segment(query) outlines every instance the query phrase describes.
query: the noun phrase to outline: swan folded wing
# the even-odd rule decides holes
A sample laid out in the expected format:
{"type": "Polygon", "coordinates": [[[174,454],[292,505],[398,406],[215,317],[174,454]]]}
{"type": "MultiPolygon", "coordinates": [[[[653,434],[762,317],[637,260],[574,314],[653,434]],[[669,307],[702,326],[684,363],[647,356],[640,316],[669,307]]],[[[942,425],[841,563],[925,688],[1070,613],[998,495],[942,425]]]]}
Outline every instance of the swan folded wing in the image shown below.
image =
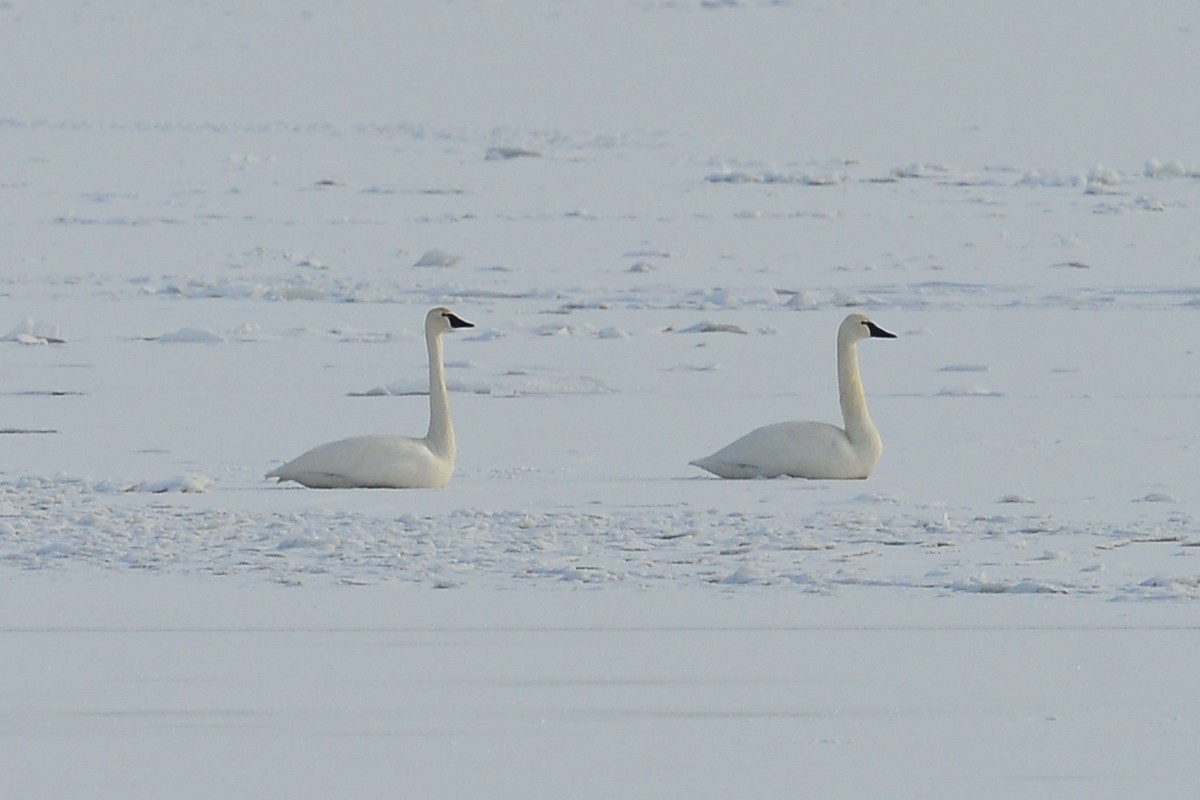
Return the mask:
{"type": "Polygon", "coordinates": [[[267,478],[276,478],[280,481],[294,481],[310,488],[439,488],[448,482],[453,469],[452,463],[434,453],[424,440],[398,436],[378,435],[347,438],[317,446],[267,474],[267,478]]]}
{"type": "Polygon", "coordinates": [[[707,457],[689,462],[720,477],[740,479],[761,477],[772,478],[783,476],[814,479],[857,479],[867,477],[873,465],[865,463],[861,453],[856,451],[845,431],[828,423],[796,421],[771,424],[754,430],[707,457]]]}

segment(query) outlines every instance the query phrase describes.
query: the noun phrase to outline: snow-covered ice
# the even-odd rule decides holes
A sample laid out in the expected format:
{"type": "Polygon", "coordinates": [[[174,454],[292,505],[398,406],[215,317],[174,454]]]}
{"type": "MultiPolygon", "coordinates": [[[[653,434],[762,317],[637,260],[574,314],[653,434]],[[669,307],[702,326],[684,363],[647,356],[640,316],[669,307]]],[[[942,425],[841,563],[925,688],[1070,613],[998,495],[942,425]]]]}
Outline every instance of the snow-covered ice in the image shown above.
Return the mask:
{"type": "Polygon", "coordinates": [[[0,673],[4,787],[22,797],[385,795],[490,796],[1181,796],[1195,786],[1200,693],[1192,689],[1200,579],[1200,492],[1198,488],[1200,117],[1185,77],[1200,72],[1200,9],[1164,0],[1129,5],[900,2],[584,2],[248,5],[230,0],[179,6],[135,0],[117,5],[8,3],[0,7],[0,48],[12,78],[0,90],[0,253],[0,673]],[[857,308],[900,338],[860,353],[870,408],[886,449],[867,482],[720,481],[686,464],[761,423],[837,417],[833,339],[838,321],[857,308]],[[367,433],[413,432],[429,418],[422,316],[444,303],[479,326],[455,340],[446,365],[459,447],[457,473],[443,491],[315,491],[269,484],[262,475],[309,444],[367,433]]]}

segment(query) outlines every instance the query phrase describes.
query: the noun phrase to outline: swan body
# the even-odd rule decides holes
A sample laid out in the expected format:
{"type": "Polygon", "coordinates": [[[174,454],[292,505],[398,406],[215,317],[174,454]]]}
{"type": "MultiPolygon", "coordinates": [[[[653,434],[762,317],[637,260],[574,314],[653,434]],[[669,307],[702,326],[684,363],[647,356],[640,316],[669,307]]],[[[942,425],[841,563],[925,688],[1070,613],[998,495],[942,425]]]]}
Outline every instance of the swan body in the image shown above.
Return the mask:
{"type": "Polygon", "coordinates": [[[456,442],[452,426],[443,360],[442,334],[454,329],[475,327],[443,306],[429,310],[425,320],[425,335],[429,358],[430,382],[430,424],[425,438],[414,438],[396,435],[376,435],[358,436],[319,445],[268,473],[265,477],[285,481],[294,481],[310,488],[439,488],[447,484],[453,473],[456,455],[456,442]]]}
{"type": "Polygon", "coordinates": [[[882,440],[868,413],[857,361],[856,342],[866,338],[897,338],[861,314],[850,314],[840,325],[837,338],[838,384],[844,428],[822,422],[804,421],[781,422],[757,428],[709,456],[689,462],[722,478],[738,479],[786,476],[813,479],[866,479],[882,454],[882,440]]]}

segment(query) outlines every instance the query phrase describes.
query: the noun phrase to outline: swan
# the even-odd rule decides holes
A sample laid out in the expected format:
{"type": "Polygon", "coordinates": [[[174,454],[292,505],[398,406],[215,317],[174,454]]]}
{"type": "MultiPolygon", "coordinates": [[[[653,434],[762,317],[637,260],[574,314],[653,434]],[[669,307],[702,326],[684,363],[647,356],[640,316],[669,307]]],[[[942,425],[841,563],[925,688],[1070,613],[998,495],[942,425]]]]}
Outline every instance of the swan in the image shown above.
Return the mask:
{"type": "Polygon", "coordinates": [[[846,317],[839,327],[837,338],[837,359],[840,402],[845,428],[814,421],[791,421],[768,425],[754,430],[709,456],[688,462],[720,477],[739,479],[761,477],[774,478],[782,475],[812,479],[866,479],[882,453],[882,440],[869,416],[858,367],[856,343],[864,338],[897,338],[864,315],[855,313],[846,317]]]}
{"type": "Polygon", "coordinates": [[[424,325],[430,372],[430,420],[427,434],[422,439],[395,435],[372,435],[353,437],[319,445],[268,473],[265,477],[285,481],[294,481],[310,488],[440,488],[448,482],[453,472],[456,454],[456,443],[452,425],[444,370],[442,337],[448,330],[475,327],[444,307],[435,307],[427,313],[424,325]]]}

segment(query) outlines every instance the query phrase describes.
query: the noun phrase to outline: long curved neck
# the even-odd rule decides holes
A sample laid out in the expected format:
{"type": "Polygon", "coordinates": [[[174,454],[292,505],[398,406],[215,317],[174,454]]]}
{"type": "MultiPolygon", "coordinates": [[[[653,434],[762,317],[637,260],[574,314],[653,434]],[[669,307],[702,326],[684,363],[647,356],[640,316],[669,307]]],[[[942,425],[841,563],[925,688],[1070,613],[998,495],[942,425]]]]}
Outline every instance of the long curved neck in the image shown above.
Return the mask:
{"type": "Polygon", "coordinates": [[[839,338],[837,350],[839,395],[842,413],[847,434],[853,444],[876,442],[880,438],[869,416],[859,370],[855,341],[839,338]]]}
{"type": "Polygon", "coordinates": [[[427,346],[429,361],[430,383],[429,393],[430,405],[430,421],[426,440],[431,449],[443,456],[454,456],[456,445],[451,419],[443,359],[442,335],[427,335],[427,346]]]}

